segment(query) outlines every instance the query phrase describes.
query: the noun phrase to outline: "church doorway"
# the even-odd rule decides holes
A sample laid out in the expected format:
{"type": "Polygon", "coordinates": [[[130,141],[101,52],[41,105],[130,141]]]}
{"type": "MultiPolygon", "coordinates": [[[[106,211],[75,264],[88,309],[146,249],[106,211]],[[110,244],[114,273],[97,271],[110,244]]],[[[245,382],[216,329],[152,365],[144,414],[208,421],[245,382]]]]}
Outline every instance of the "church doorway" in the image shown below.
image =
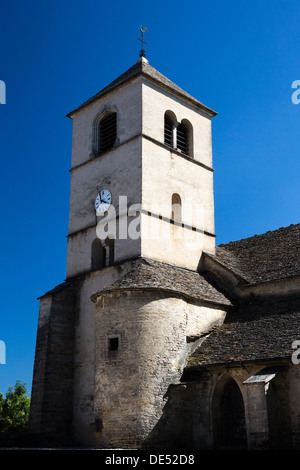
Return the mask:
{"type": "Polygon", "coordinates": [[[247,439],[244,403],[242,394],[235,380],[231,378],[228,378],[217,386],[215,390],[213,402],[213,425],[215,448],[246,448],[247,444],[247,439]]]}

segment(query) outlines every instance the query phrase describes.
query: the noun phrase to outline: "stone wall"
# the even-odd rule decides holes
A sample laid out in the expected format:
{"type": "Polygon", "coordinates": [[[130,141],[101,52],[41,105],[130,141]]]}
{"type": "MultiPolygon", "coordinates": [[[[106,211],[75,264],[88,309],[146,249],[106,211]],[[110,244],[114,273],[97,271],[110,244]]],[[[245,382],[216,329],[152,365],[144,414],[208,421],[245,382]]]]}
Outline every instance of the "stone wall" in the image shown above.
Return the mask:
{"type": "MultiPolygon", "coordinates": [[[[163,445],[166,435],[160,430],[165,428],[164,421],[168,404],[168,389],[171,384],[179,383],[189,350],[187,339],[188,316],[191,315],[192,307],[186,308],[187,302],[175,294],[168,294],[157,291],[146,291],[140,290],[100,293],[96,306],[95,341],[95,418],[98,428],[96,439],[98,445],[113,447],[137,447],[151,445],[155,442],[155,446],[163,445]],[[110,338],[118,338],[119,350],[109,350],[110,338]]],[[[215,322],[215,316],[211,320],[215,322]]],[[[201,315],[200,310],[196,312],[201,315]]],[[[207,316],[205,326],[207,327],[207,316]]]]}
{"type": "Polygon", "coordinates": [[[73,378],[74,344],[74,335],[76,304],[76,283],[66,285],[41,299],[37,336],[31,400],[30,421],[30,428],[40,442],[49,445],[53,444],[62,445],[72,442],[73,408],[73,392],[74,382],[73,378]]]}
{"type": "Polygon", "coordinates": [[[95,391],[95,414],[97,419],[102,421],[103,428],[98,437],[99,444],[115,447],[135,447],[141,445],[161,417],[165,403],[164,396],[170,383],[179,379],[182,365],[181,361],[186,346],[185,329],[185,319],[181,309],[176,304],[183,304],[183,300],[170,297],[166,299],[158,295],[154,296],[152,292],[125,292],[120,294],[116,293],[103,297],[98,304],[96,312],[95,391]],[[119,335],[119,351],[109,351],[109,338],[115,335],[119,335]]]}
{"type": "Polygon", "coordinates": [[[126,274],[127,271],[131,269],[131,262],[111,266],[88,274],[83,277],[78,290],[78,308],[75,325],[74,375],[73,410],[74,422],[73,426],[75,442],[82,445],[94,445],[94,435],[92,430],[94,421],[94,385],[95,335],[95,305],[91,300],[91,295],[95,292],[114,282],[120,277],[126,274]]]}
{"type": "MultiPolygon", "coordinates": [[[[168,395],[168,405],[164,433],[169,442],[182,448],[191,449],[218,449],[226,448],[226,435],[224,435],[223,410],[223,398],[227,385],[233,379],[238,386],[243,399],[247,440],[243,444],[249,449],[283,450],[300,448],[299,439],[300,416],[299,409],[299,367],[286,363],[275,365],[273,374],[268,377],[269,364],[249,364],[233,367],[219,366],[204,368],[193,376],[185,376],[186,382],[171,386],[168,395]]],[[[235,412],[235,404],[231,403],[233,416],[235,412]]]]}

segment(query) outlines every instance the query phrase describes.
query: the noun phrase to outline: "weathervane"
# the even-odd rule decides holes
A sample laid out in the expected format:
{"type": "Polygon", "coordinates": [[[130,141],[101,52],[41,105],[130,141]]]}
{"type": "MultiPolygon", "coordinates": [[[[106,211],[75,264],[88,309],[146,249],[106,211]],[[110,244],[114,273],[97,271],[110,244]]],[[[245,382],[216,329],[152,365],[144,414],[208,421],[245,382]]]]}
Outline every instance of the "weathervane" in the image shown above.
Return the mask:
{"type": "Polygon", "coordinates": [[[145,32],[148,31],[147,28],[144,28],[144,30],[142,25],[140,25],[140,30],[142,37],[143,38],[138,38],[142,43],[142,49],[140,51],[140,57],[146,57],[144,48],[144,44],[148,44],[144,41],[143,37],[145,32]]]}

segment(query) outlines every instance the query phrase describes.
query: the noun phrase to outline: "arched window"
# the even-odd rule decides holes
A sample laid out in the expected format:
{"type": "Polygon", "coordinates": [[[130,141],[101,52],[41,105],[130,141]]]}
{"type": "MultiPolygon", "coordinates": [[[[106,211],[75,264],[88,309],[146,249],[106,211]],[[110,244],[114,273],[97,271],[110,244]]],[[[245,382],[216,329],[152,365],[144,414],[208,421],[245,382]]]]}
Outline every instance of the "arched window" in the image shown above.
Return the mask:
{"type": "Polygon", "coordinates": [[[165,115],[164,116],[164,141],[165,145],[167,145],[173,148],[175,147],[176,139],[176,124],[177,122],[175,114],[171,111],[166,111],[165,115]]]}
{"type": "Polygon", "coordinates": [[[106,250],[99,239],[98,238],[93,241],[92,245],[91,254],[91,269],[93,270],[97,270],[102,268],[105,267],[106,263],[106,250]]]}
{"type": "Polygon", "coordinates": [[[102,244],[101,240],[98,238],[94,240],[92,244],[91,255],[91,269],[96,270],[101,269],[107,266],[110,266],[114,264],[114,246],[115,240],[108,237],[102,244]]]}
{"type": "MultiPolygon", "coordinates": [[[[186,119],[183,119],[180,125],[182,130],[181,131],[183,135],[184,135],[182,140],[184,144],[180,150],[188,156],[193,158],[193,131],[193,127],[191,123],[186,119]]],[[[177,146],[179,147],[178,143],[177,146]]]]}
{"type": "Polygon", "coordinates": [[[182,209],[181,198],[178,193],[174,193],[172,196],[171,205],[172,203],[171,218],[171,219],[175,221],[176,222],[181,222],[182,220],[182,209]]]}
{"type": "Polygon", "coordinates": [[[164,129],[164,143],[169,146],[172,147],[173,147],[173,123],[171,119],[166,115],[165,114],[164,129]]]}
{"type": "Polygon", "coordinates": [[[166,111],[164,118],[164,144],[179,151],[186,155],[193,157],[193,130],[192,126],[188,120],[184,119],[178,124],[175,114],[171,111],[166,111]]]}
{"type": "Polygon", "coordinates": [[[117,112],[111,112],[105,115],[99,122],[99,153],[103,153],[113,148],[115,144],[117,136],[117,112]]]}
{"type": "Polygon", "coordinates": [[[189,153],[188,131],[187,126],[182,123],[180,123],[177,128],[177,149],[181,151],[185,154],[188,155],[189,153]]]}

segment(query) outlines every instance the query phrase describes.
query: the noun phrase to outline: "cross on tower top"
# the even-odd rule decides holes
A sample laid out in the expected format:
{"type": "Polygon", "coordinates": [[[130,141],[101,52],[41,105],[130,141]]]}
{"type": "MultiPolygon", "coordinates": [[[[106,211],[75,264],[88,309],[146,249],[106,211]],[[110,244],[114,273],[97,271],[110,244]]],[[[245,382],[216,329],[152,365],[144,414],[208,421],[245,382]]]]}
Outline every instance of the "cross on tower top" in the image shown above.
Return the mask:
{"type": "Polygon", "coordinates": [[[143,27],[141,24],[140,29],[141,35],[142,37],[137,39],[142,42],[142,49],[140,51],[140,57],[146,57],[144,48],[144,44],[147,44],[144,40],[143,38],[145,32],[148,31],[147,28],[142,29],[144,28],[143,27]]]}

